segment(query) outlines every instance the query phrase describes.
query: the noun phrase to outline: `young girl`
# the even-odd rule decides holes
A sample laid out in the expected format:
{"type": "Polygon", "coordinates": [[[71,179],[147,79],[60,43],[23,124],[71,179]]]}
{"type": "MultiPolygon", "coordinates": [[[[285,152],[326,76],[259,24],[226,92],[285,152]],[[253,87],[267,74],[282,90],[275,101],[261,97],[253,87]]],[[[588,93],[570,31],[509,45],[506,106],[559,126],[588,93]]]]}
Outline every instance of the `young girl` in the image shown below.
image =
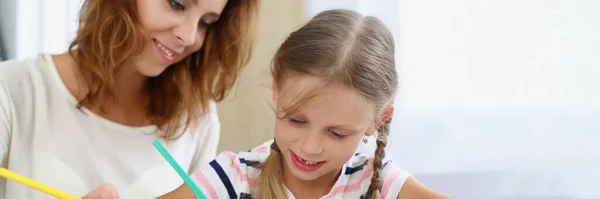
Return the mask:
{"type": "MultiPolygon", "coordinates": [[[[299,198],[449,198],[424,187],[408,173],[384,158],[390,121],[394,110],[393,103],[398,83],[394,57],[394,43],[391,32],[375,17],[364,17],[355,12],[343,10],[331,10],[319,14],[304,26],[291,34],[281,46],[273,59],[273,97],[276,107],[275,139],[246,152],[234,153],[224,152],[202,169],[194,173],[193,177],[204,193],[210,198],[259,198],[264,199],[299,198]],[[354,154],[359,143],[369,136],[377,136],[377,148],[375,154],[354,154]]],[[[196,197],[187,185],[183,185],[174,191],[159,198],[191,199],[196,197]]]]}

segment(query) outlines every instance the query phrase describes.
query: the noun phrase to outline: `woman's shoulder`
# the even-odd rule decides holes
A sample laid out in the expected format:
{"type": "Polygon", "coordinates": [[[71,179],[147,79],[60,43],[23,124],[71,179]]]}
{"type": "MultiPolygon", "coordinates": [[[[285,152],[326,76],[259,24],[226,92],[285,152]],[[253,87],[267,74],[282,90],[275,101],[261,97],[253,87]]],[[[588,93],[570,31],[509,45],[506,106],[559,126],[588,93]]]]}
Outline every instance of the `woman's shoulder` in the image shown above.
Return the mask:
{"type": "Polygon", "coordinates": [[[7,60],[0,62],[0,81],[3,81],[5,83],[14,82],[22,79],[26,77],[31,76],[42,71],[39,70],[40,66],[43,65],[43,57],[41,56],[36,58],[18,59],[7,60]]]}
{"type": "Polygon", "coordinates": [[[38,89],[44,89],[51,85],[52,75],[52,71],[47,60],[47,55],[42,55],[35,58],[19,59],[7,60],[0,63],[0,84],[9,92],[14,96],[25,95],[29,93],[23,91],[32,91],[38,89]]]}
{"type": "MultiPolygon", "coordinates": [[[[191,125],[181,129],[186,131],[185,133],[191,132],[192,136],[200,136],[196,139],[204,139],[208,136],[215,136],[212,134],[220,134],[220,122],[217,110],[217,106],[215,101],[211,100],[208,103],[207,109],[204,109],[201,107],[196,111],[202,115],[199,120],[195,122],[191,125]]],[[[184,120],[188,117],[182,117],[182,122],[187,122],[184,120]]],[[[186,114],[188,113],[183,113],[186,114]]]]}
{"type": "Polygon", "coordinates": [[[202,115],[199,125],[200,128],[208,126],[220,125],[219,119],[218,115],[216,102],[212,100],[208,100],[208,105],[205,109],[201,107],[195,111],[201,115],[202,115]]]}

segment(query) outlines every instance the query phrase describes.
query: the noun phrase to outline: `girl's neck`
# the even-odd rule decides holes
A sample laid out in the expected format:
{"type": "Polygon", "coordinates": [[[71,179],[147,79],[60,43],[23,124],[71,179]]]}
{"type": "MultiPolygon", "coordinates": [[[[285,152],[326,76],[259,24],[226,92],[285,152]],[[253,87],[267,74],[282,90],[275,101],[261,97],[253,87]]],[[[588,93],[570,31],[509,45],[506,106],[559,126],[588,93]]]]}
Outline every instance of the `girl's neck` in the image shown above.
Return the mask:
{"type": "Polygon", "coordinates": [[[336,183],[341,171],[341,168],[333,172],[331,172],[316,179],[311,181],[306,181],[298,179],[288,168],[288,165],[283,165],[283,182],[285,186],[289,189],[296,198],[319,198],[328,194],[336,183]]]}

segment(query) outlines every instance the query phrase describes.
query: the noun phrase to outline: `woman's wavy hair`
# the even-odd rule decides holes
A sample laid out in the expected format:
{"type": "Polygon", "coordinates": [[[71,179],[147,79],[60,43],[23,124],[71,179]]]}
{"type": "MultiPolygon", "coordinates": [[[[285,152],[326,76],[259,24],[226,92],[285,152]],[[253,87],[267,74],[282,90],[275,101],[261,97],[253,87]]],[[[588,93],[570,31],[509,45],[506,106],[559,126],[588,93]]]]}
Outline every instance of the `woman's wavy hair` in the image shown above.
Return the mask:
{"type": "MultiPolygon", "coordinates": [[[[154,124],[162,128],[166,133],[162,136],[166,139],[178,139],[181,135],[177,131],[197,124],[208,112],[210,100],[217,102],[222,101],[234,84],[243,66],[248,63],[252,53],[256,31],[260,0],[229,0],[226,5],[219,20],[210,26],[207,31],[203,47],[177,63],[170,66],[160,75],[149,80],[148,89],[150,100],[147,114],[154,124]]],[[[107,103],[111,102],[114,98],[115,83],[114,79],[116,70],[130,58],[140,53],[148,39],[142,32],[135,0],[85,0],[80,11],[79,25],[76,37],[69,47],[69,53],[74,59],[79,70],[82,74],[89,92],[79,103],[78,108],[85,104],[98,107],[104,112],[107,103]]]]}

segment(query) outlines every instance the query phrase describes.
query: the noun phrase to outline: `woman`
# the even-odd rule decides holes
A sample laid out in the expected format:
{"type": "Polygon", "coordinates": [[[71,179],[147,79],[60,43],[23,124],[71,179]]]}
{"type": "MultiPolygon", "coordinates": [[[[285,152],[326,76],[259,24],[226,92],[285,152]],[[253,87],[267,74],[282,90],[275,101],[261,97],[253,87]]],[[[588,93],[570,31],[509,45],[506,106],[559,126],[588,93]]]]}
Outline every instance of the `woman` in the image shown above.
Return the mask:
{"type": "MultiPolygon", "coordinates": [[[[82,8],[77,35],[68,52],[60,55],[43,55],[35,59],[6,61],[0,64],[0,142],[1,166],[66,192],[81,196],[105,182],[116,184],[122,198],[152,198],[168,192],[182,183],[180,178],[153,147],[152,142],[160,138],[181,166],[191,172],[215,157],[220,128],[214,103],[222,100],[235,81],[240,69],[249,61],[258,9],[258,0],[86,0],[82,8]]],[[[48,196],[17,183],[1,179],[0,198],[43,198],[48,196]]]]}

